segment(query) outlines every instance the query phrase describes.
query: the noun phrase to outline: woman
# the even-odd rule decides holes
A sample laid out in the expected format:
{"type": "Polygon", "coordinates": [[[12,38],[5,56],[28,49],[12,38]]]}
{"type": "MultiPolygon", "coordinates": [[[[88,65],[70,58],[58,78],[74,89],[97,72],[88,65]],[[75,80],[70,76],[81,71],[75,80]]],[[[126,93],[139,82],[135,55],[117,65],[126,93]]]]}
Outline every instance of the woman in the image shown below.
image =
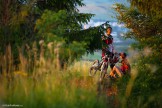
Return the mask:
{"type": "Polygon", "coordinates": [[[119,54],[121,59],[122,59],[121,62],[121,67],[115,66],[113,68],[110,72],[110,77],[112,77],[116,78],[116,74],[120,77],[121,77],[125,74],[129,74],[131,70],[130,64],[129,63],[126,57],[127,57],[126,53],[121,53],[119,54]]]}

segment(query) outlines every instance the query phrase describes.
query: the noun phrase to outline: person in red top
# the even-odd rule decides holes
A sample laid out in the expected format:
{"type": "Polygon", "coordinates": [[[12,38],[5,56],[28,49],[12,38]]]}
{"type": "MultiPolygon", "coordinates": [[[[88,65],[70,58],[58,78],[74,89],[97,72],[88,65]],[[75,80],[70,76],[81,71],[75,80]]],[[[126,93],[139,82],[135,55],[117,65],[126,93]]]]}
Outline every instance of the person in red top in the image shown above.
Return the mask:
{"type": "Polygon", "coordinates": [[[105,57],[105,54],[107,56],[108,60],[108,61],[110,64],[110,68],[112,69],[115,63],[116,62],[112,62],[114,58],[114,53],[113,38],[111,34],[112,30],[111,26],[110,28],[109,26],[106,30],[106,34],[103,36],[102,37],[103,44],[102,45],[102,61],[105,57]]]}
{"type": "Polygon", "coordinates": [[[112,30],[111,26],[110,28],[109,26],[106,30],[106,35],[104,36],[102,36],[103,45],[102,50],[102,57],[104,57],[105,53],[106,50],[106,54],[107,52],[108,56],[112,56],[114,48],[113,45],[113,38],[111,34],[112,30]]]}
{"type": "Polygon", "coordinates": [[[129,63],[126,57],[127,57],[126,53],[120,53],[120,58],[122,59],[121,62],[121,67],[115,66],[113,68],[110,72],[110,77],[116,78],[116,74],[117,75],[120,77],[121,77],[125,74],[130,74],[131,68],[129,63]]]}

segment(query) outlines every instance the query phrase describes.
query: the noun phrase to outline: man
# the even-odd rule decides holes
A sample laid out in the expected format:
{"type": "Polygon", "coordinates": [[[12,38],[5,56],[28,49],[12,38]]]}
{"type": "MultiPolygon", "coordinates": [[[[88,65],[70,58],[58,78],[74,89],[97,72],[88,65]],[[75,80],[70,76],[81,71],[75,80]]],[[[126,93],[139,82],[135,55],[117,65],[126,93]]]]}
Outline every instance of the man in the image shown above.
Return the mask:
{"type": "Polygon", "coordinates": [[[112,56],[114,48],[113,45],[113,38],[111,34],[112,30],[111,26],[110,28],[109,26],[106,30],[106,35],[104,36],[102,36],[103,45],[102,50],[102,57],[106,56],[105,55],[105,50],[106,52],[108,55],[108,56],[112,56]]]}

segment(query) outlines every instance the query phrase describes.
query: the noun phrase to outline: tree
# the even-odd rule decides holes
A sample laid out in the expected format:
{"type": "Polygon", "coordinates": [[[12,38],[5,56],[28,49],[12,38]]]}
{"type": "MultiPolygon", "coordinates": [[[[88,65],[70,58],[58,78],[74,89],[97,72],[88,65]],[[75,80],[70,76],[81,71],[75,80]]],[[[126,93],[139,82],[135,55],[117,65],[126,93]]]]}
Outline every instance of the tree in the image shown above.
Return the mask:
{"type": "Polygon", "coordinates": [[[47,10],[46,9],[40,19],[38,19],[36,23],[36,27],[35,27],[38,31],[38,36],[46,42],[44,43],[54,42],[58,43],[62,42],[62,47],[60,47],[60,54],[59,58],[62,65],[68,61],[70,57],[70,61],[74,61],[74,59],[81,58],[82,55],[86,53],[84,52],[93,53],[94,50],[102,48],[101,47],[101,34],[103,34],[105,28],[101,28],[103,27],[103,25],[108,26],[110,26],[107,21],[105,24],[104,24],[100,26],[96,27],[92,27],[88,29],[85,30],[80,28],[81,27],[77,26],[79,24],[68,23],[68,25],[66,21],[73,21],[73,19],[69,19],[68,15],[66,10],[60,10],[59,12],[55,12],[47,10]]]}
{"type": "Polygon", "coordinates": [[[155,18],[162,18],[162,13],[161,9],[162,7],[161,3],[162,1],[160,0],[156,0],[156,3],[155,1],[143,0],[127,0],[130,1],[131,5],[131,6],[136,7],[140,10],[139,11],[147,15],[147,14],[153,16],[155,18]]]}
{"type": "MultiPolygon", "coordinates": [[[[24,44],[25,44],[27,40],[28,40],[32,33],[30,33],[32,26],[31,28],[30,20],[28,20],[27,16],[29,15],[30,7],[32,5],[26,4],[27,5],[21,4],[23,3],[18,0],[0,0],[0,55],[5,55],[4,62],[3,59],[1,61],[3,65],[5,65],[4,67],[6,67],[6,72],[13,71],[13,69],[9,69],[9,64],[18,64],[19,60],[18,59],[18,48],[19,48],[24,44]],[[10,61],[8,56],[9,53],[8,49],[9,50],[10,49],[12,53],[11,56],[12,61],[11,59],[10,61]],[[12,62],[14,63],[9,63],[12,62]],[[9,47],[9,49],[7,48],[9,47]]],[[[3,67],[4,66],[0,66],[1,67],[3,67]]]]}
{"type": "MultiPolygon", "coordinates": [[[[7,0],[0,0],[1,4],[0,9],[1,13],[0,14],[0,24],[5,26],[0,26],[0,34],[1,40],[0,45],[1,55],[5,54],[6,50],[6,46],[11,45],[12,55],[14,60],[14,64],[19,64],[19,52],[21,47],[22,53],[27,56],[26,46],[32,47],[34,42],[38,45],[40,40],[44,40],[46,45],[50,42],[55,42],[59,43],[62,42],[62,52],[67,51],[70,52],[64,56],[60,53],[60,58],[62,63],[72,56],[71,62],[76,58],[80,58],[85,52],[93,53],[94,50],[101,48],[100,40],[100,36],[101,32],[99,30],[100,27],[95,27],[84,30],[82,28],[82,24],[88,23],[93,14],[85,13],[80,13],[76,6],[84,6],[81,0],[44,0],[11,0],[13,1],[7,0]],[[70,47],[73,47],[72,51],[70,47]]],[[[41,47],[37,46],[38,52],[39,53],[41,47]]],[[[34,56],[34,53],[31,55],[34,56]]]]}
{"type": "Polygon", "coordinates": [[[134,82],[130,96],[126,96],[127,103],[126,101],[125,107],[137,107],[136,104],[140,98],[141,100],[139,104],[140,107],[160,107],[162,106],[159,100],[161,100],[161,95],[162,85],[162,77],[161,73],[162,67],[162,55],[161,57],[162,51],[162,33],[162,23],[161,14],[157,14],[157,13],[161,13],[160,7],[162,6],[156,2],[151,1],[147,2],[147,0],[130,0],[130,1],[133,6],[134,7],[127,7],[121,4],[116,4],[116,10],[118,13],[117,17],[120,22],[125,24],[126,27],[129,28],[129,32],[126,35],[126,37],[133,38],[138,42],[132,46],[139,51],[141,51],[142,52],[138,54],[139,58],[135,61],[134,66],[135,67],[132,67],[137,69],[137,73],[139,73],[135,79],[134,82]]]}
{"type": "Polygon", "coordinates": [[[161,49],[161,44],[162,33],[161,35],[162,29],[161,30],[162,24],[161,26],[162,21],[160,17],[160,19],[155,18],[151,16],[142,14],[137,8],[128,8],[123,5],[119,4],[117,4],[116,11],[119,13],[117,17],[119,21],[125,23],[125,26],[130,29],[128,33],[127,32],[127,37],[133,38],[137,40],[140,44],[140,48],[141,47],[143,48],[147,46],[152,48],[152,49],[156,51],[156,53],[161,53],[161,50],[158,49],[161,49]]]}
{"type": "MultiPolygon", "coordinates": [[[[101,35],[104,30],[105,29],[101,29],[101,26],[96,27],[92,27],[83,31],[83,27],[82,29],[83,24],[88,23],[88,22],[93,15],[94,14],[91,14],[79,13],[79,10],[75,7],[78,6],[84,6],[84,3],[83,5],[82,0],[72,0],[68,1],[64,0],[60,1],[54,0],[51,1],[47,0],[42,0],[37,2],[37,5],[41,12],[42,10],[43,14],[40,19],[37,20],[36,29],[37,27],[39,37],[42,39],[50,41],[55,41],[56,37],[62,38],[63,41],[64,39],[64,44],[61,44],[66,48],[61,50],[70,49],[68,50],[76,53],[73,53],[65,54],[65,52],[64,53],[64,57],[61,53],[60,55],[60,59],[62,59],[62,61],[67,61],[68,58],[71,58],[73,62],[74,58],[80,58],[85,52],[92,53],[95,51],[93,50],[100,49],[101,47],[101,35]],[[69,45],[74,47],[71,51],[69,45]],[[80,44],[80,47],[77,46],[76,43],[80,44]],[[50,34],[50,39],[47,37],[49,37],[48,34],[50,34]],[[51,34],[54,35],[56,36],[52,36],[51,36],[51,34]],[[81,49],[83,50],[79,50],[79,48],[81,49]],[[48,29],[48,30],[46,29],[47,27],[48,29]],[[75,47],[76,44],[76,49],[75,47]],[[45,36],[44,34],[45,32],[45,36]],[[66,58],[65,56],[66,54],[66,58]]],[[[110,26],[108,23],[105,23],[105,25],[110,26]]]]}

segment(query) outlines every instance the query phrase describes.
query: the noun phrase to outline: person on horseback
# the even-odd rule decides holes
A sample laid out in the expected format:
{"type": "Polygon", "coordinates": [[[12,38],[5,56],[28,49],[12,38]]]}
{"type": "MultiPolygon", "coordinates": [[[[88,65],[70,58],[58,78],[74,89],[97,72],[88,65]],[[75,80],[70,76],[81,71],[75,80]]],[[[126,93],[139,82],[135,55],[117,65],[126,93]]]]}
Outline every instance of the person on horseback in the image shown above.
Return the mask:
{"type": "Polygon", "coordinates": [[[130,74],[131,68],[129,63],[126,57],[127,57],[126,53],[122,52],[123,53],[119,53],[121,60],[120,64],[121,62],[121,67],[115,66],[114,66],[112,70],[111,69],[109,76],[110,74],[110,77],[114,78],[118,77],[116,76],[117,74],[119,78],[120,76],[121,77],[126,74],[130,74]]]}

